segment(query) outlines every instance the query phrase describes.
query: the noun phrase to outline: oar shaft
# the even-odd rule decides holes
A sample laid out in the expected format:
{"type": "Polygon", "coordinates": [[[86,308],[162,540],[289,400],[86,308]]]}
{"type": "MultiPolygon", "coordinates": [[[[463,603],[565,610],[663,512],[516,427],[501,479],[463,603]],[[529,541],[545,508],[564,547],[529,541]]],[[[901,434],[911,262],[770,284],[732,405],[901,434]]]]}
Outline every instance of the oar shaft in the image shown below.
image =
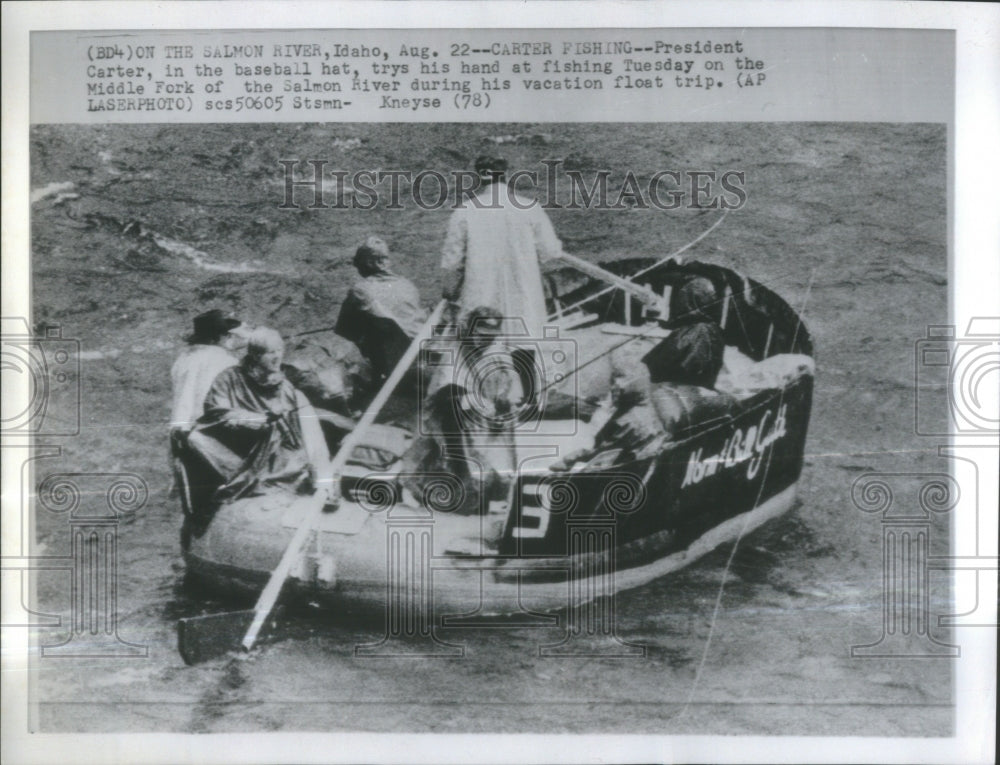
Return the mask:
{"type": "MultiPolygon", "coordinates": [[[[436,307],[418,335],[413,341],[355,427],[342,443],[330,466],[335,480],[368,428],[373,422],[418,355],[421,343],[429,337],[434,327],[439,321],[447,303],[442,300],[436,307]]],[[[261,628],[274,607],[288,575],[299,556],[313,527],[315,518],[322,512],[325,501],[322,496],[318,496],[314,505],[308,508],[276,568],[258,599],[254,612],[254,617],[241,643],[248,650],[253,647],[261,628]]]]}
{"type": "Polygon", "coordinates": [[[560,259],[586,274],[621,289],[650,306],[658,306],[660,298],[647,287],[621,277],[597,265],[578,257],[564,252],[559,257],[560,259]]]}
{"type": "Polygon", "coordinates": [[[286,548],[282,558],[259,597],[254,610],[254,617],[242,641],[243,646],[248,650],[252,648],[256,641],[260,630],[274,606],[292,567],[298,558],[311,530],[313,517],[321,511],[325,503],[325,499],[321,494],[314,498],[314,504],[307,510],[301,523],[294,535],[292,540],[286,548]]]}

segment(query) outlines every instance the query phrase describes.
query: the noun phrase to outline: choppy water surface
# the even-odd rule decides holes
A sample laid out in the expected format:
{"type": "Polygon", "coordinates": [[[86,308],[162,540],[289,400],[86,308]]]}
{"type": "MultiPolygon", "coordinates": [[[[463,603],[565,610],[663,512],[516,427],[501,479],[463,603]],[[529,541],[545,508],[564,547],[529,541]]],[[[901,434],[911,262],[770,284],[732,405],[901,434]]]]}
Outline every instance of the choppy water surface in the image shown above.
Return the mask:
{"type": "MultiPolygon", "coordinates": [[[[38,479],[50,472],[125,471],[139,473],[151,487],[148,504],[120,527],[119,633],[149,649],[147,658],[36,660],[39,729],[57,731],[586,731],[769,734],[943,735],[952,728],[952,668],[949,660],[851,659],[850,645],[875,642],[882,633],[882,529],[878,518],[861,512],[851,503],[851,484],[866,471],[946,472],[935,445],[913,435],[913,344],[928,323],[946,323],[945,129],[926,125],[809,125],[559,125],[43,127],[32,132],[32,187],[71,181],[78,199],[42,200],[33,206],[34,319],[59,324],[84,347],[81,435],[61,440],[63,455],[36,463],[38,479]],[[279,157],[326,158],[347,170],[375,167],[449,170],[464,167],[497,135],[538,136],[502,146],[515,168],[558,156],[580,168],[651,174],[660,169],[744,170],[749,201],[688,256],[725,264],[762,280],[802,311],[817,348],[816,392],[798,509],[683,571],[617,597],[617,634],[645,656],[542,657],[538,647],[560,641],[566,625],[440,630],[441,640],[465,647],[462,658],[355,658],[354,646],[379,641],[385,630],[377,614],[297,612],[285,619],[277,640],[246,657],[230,656],[190,669],[176,653],[175,619],[232,605],[193,597],[181,587],[180,508],[169,497],[165,437],[170,365],[191,317],[210,303],[289,332],[332,324],[350,278],[353,247],[369,233],[381,233],[398,253],[397,265],[432,301],[447,211],[281,211],[279,157]],[[219,273],[156,243],[156,239],[184,243],[215,263],[243,263],[272,272],[219,273]],[[129,235],[134,220],[157,236],[129,235]]],[[[690,241],[714,220],[716,212],[636,210],[615,213],[556,210],[550,215],[568,251],[588,257],[662,255],[690,241]]],[[[39,610],[69,616],[69,575],[56,572],[39,577],[39,610]]],[[[70,548],[66,518],[38,510],[38,535],[51,555],[70,548]]],[[[947,515],[931,528],[932,550],[947,550],[947,515]]],[[[935,579],[933,611],[948,612],[943,584],[935,579]]],[[[42,644],[60,642],[58,628],[39,631],[42,644]]]]}

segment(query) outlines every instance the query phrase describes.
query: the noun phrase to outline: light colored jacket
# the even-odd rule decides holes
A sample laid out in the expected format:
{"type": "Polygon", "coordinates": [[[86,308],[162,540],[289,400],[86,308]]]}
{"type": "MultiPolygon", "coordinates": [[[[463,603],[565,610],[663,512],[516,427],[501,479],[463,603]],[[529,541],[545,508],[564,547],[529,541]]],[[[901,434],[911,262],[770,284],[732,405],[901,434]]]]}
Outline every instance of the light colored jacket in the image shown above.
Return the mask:
{"type": "MultiPolygon", "coordinates": [[[[479,192],[480,207],[469,199],[451,214],[440,266],[446,271],[460,270],[462,274],[458,299],[463,319],[473,309],[484,306],[496,309],[506,318],[521,319],[532,338],[540,338],[546,321],[546,313],[540,264],[558,256],[563,249],[547,215],[538,203],[528,198],[515,196],[512,202],[505,184],[490,184],[479,192]]],[[[513,334],[525,331],[515,321],[505,323],[503,332],[513,334]]]]}
{"type": "Polygon", "coordinates": [[[173,392],[173,400],[170,427],[190,430],[203,413],[205,398],[217,375],[224,370],[237,364],[237,360],[228,350],[216,345],[193,344],[185,348],[172,366],[171,373],[173,392]]]}

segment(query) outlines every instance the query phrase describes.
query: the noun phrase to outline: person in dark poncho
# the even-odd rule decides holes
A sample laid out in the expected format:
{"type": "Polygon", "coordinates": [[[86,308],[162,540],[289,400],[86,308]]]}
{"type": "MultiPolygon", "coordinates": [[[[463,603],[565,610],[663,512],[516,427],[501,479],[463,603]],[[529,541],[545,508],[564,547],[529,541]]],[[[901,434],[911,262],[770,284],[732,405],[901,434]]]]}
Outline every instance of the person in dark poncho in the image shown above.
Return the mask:
{"type": "Polygon", "coordinates": [[[301,494],[311,490],[332,491],[332,476],[329,469],[330,457],[315,413],[304,395],[285,378],[281,370],[284,345],[280,334],[268,328],[257,328],[250,334],[246,355],[242,363],[224,371],[216,377],[205,400],[204,412],[188,442],[223,479],[214,496],[216,502],[282,490],[301,494]]]}
{"type": "Polygon", "coordinates": [[[651,350],[642,360],[649,370],[651,383],[669,383],[713,389],[722,366],[725,343],[722,330],[711,315],[717,301],[714,285],[707,279],[699,277],[689,281],[671,296],[670,320],[663,323],[672,333],[651,350]]]}
{"type": "Polygon", "coordinates": [[[676,437],[692,426],[726,412],[731,404],[730,397],[715,390],[718,375],[723,365],[725,345],[724,334],[713,314],[717,309],[718,299],[713,285],[707,278],[697,277],[686,283],[671,296],[670,319],[663,324],[672,332],[642,359],[650,374],[648,397],[660,423],[668,435],[676,437]]]}
{"type": "Polygon", "coordinates": [[[391,270],[388,245],[380,237],[370,236],[357,250],[353,261],[361,278],[353,284],[341,308],[335,329],[336,333],[353,342],[372,366],[377,379],[383,379],[391,373],[426,320],[428,314],[421,306],[419,292],[414,284],[391,270]]]}

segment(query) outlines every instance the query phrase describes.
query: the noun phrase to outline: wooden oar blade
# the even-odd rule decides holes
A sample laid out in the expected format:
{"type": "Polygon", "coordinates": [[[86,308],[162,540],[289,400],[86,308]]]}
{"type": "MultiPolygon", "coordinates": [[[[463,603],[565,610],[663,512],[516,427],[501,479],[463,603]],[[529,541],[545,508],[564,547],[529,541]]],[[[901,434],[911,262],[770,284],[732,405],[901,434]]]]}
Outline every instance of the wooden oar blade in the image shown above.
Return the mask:
{"type": "MultiPolygon", "coordinates": [[[[183,618],[178,621],[178,649],[186,664],[192,665],[213,659],[235,650],[242,650],[242,640],[254,617],[255,610],[249,609],[240,611],[212,614],[183,618]]],[[[269,627],[272,632],[280,613],[280,608],[273,611],[262,632],[265,639],[269,627]]]]}

